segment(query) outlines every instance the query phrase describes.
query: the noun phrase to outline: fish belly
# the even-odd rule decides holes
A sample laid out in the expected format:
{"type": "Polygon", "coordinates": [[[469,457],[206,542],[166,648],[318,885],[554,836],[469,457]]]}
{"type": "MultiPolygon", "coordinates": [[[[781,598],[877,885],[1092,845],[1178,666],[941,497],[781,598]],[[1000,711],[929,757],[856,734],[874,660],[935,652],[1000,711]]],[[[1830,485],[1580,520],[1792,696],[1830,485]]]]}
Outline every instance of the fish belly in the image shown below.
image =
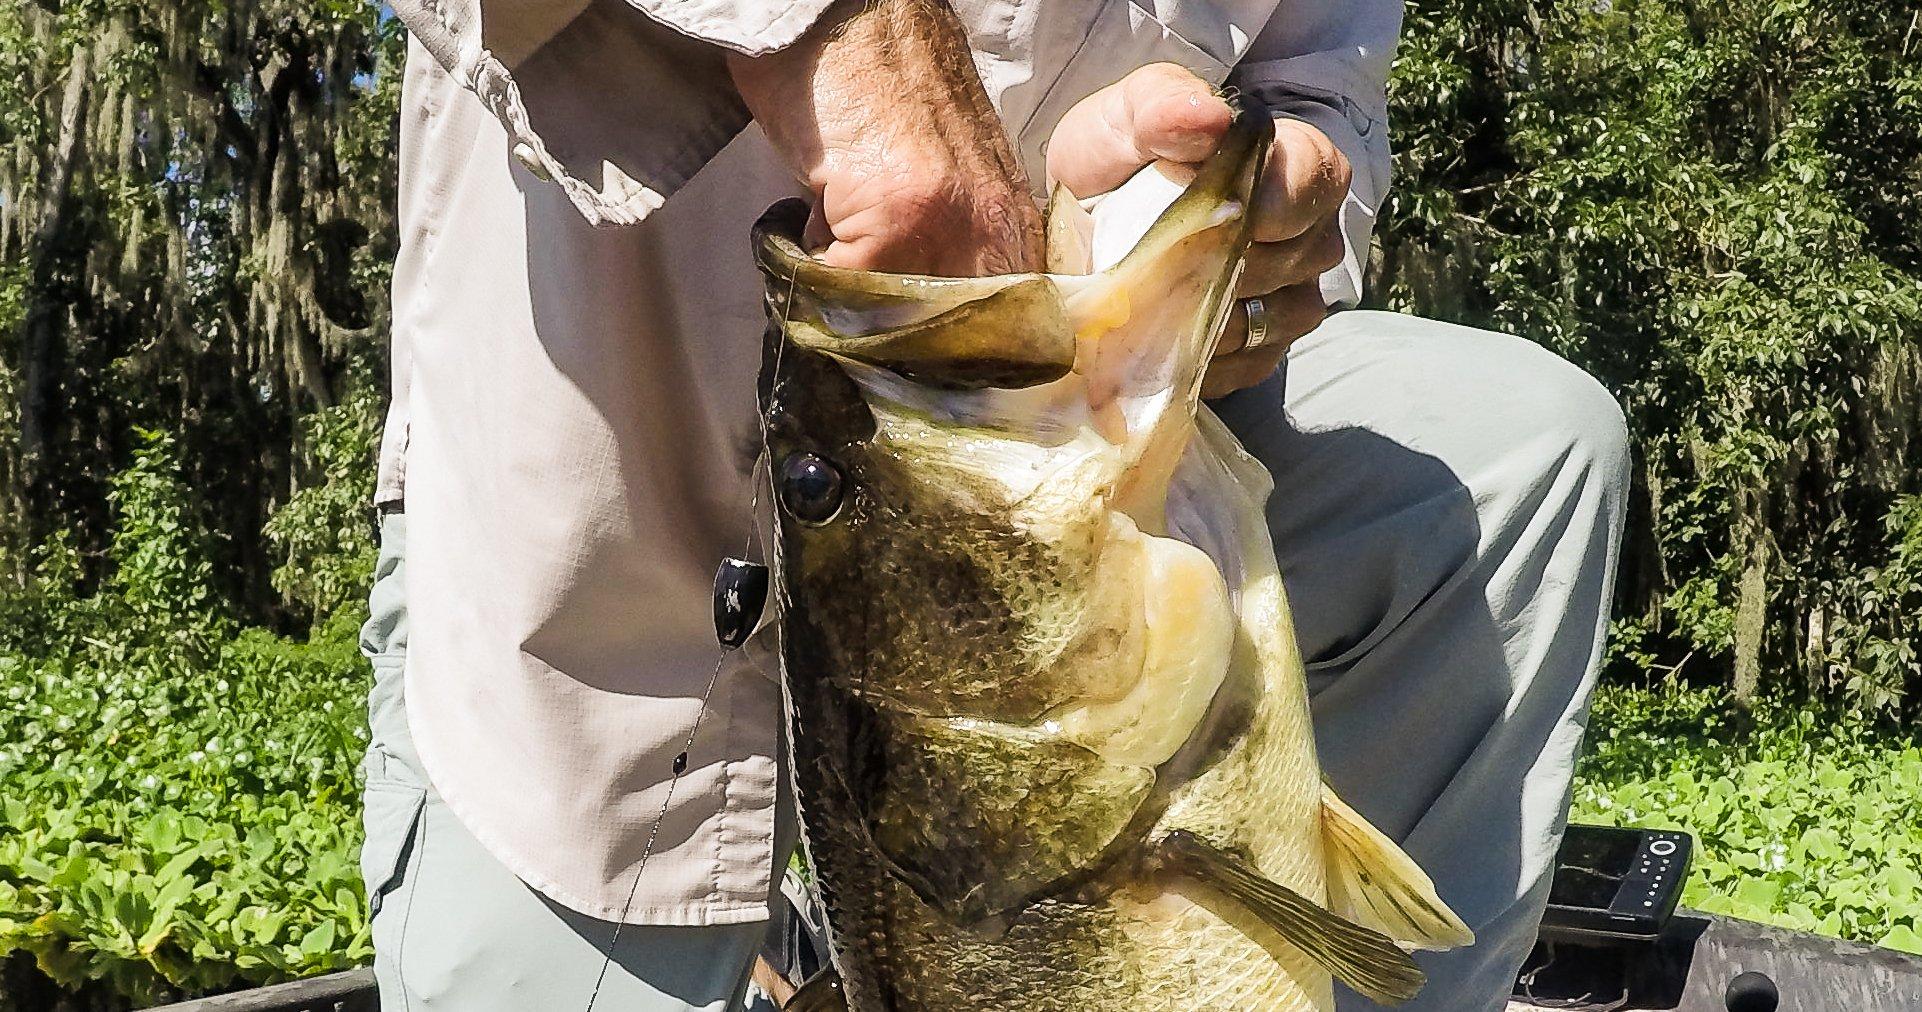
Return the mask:
{"type": "MultiPolygon", "coordinates": [[[[1252,710],[1245,730],[1225,752],[1179,789],[1151,836],[1186,829],[1208,839],[1232,842],[1266,877],[1318,902],[1326,901],[1327,887],[1321,823],[1321,780],[1314,748],[1305,674],[1263,510],[1271,479],[1204,407],[1197,420],[1198,431],[1176,476],[1170,504],[1171,527],[1218,559],[1235,584],[1240,625],[1231,672],[1223,691],[1253,686],[1252,710]]],[[[1188,987],[1189,1007],[1300,1012],[1333,1008],[1329,974],[1259,921],[1203,887],[1181,879],[1154,902],[1126,908],[1133,935],[1143,948],[1165,954],[1164,987],[1188,987]]]]}

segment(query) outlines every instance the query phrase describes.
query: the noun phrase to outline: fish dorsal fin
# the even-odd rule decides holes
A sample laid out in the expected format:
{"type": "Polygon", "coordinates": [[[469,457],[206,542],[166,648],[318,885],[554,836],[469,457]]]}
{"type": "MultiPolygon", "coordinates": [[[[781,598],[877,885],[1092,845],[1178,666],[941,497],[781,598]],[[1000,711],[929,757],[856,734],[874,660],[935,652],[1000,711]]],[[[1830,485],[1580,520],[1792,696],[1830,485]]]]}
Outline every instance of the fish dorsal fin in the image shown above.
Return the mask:
{"type": "Polygon", "coordinates": [[[1377,1003],[1396,1005],[1415,997],[1427,980],[1406,952],[1381,933],[1346,920],[1250,868],[1247,863],[1185,831],[1172,832],[1159,846],[1164,865],[1220,891],[1348,986],[1377,1003]]]}
{"type": "Polygon", "coordinates": [[[1324,786],[1322,818],[1331,908],[1340,915],[1377,930],[1398,941],[1417,948],[1439,951],[1472,944],[1475,934],[1439,897],[1432,881],[1402,849],[1338,797],[1331,788],[1324,786]]]}

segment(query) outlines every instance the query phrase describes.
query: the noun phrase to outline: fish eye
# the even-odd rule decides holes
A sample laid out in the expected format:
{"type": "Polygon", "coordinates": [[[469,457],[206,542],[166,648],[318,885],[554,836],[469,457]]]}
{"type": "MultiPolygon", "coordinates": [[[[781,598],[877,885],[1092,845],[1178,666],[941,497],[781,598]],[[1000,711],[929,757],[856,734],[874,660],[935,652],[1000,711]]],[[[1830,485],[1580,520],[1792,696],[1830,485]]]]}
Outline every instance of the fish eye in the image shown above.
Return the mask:
{"type": "Polygon", "coordinates": [[[820,525],[831,521],[839,511],[844,497],[844,483],[841,471],[830,461],[812,453],[800,452],[788,456],[781,466],[778,491],[783,504],[790,513],[805,524],[820,525]]]}

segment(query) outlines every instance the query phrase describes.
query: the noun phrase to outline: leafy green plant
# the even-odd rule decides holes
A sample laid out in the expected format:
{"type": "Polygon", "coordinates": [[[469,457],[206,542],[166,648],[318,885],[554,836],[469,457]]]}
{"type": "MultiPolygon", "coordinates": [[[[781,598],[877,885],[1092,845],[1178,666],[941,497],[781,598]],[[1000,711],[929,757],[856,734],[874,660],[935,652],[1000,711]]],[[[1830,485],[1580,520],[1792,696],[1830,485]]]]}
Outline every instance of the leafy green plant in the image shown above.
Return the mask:
{"type": "Polygon", "coordinates": [[[1897,709],[1908,696],[1910,675],[1922,666],[1917,650],[1922,649],[1922,496],[1899,497],[1884,519],[1885,554],[1880,564],[1866,567],[1857,593],[1831,596],[1832,627],[1823,659],[1829,687],[1839,691],[1854,709],[1873,712],[1897,709]]]}
{"type": "MultiPolygon", "coordinates": [[[[132,465],[111,479],[108,500],[116,521],[107,552],[112,571],[98,603],[123,634],[116,642],[140,648],[159,650],[182,661],[204,660],[213,643],[229,632],[214,589],[208,536],[193,511],[194,498],[181,477],[175,441],[166,433],[140,429],[132,465]]],[[[115,641],[95,639],[92,645],[98,650],[115,641]]]]}
{"type": "Polygon", "coordinates": [[[263,532],[285,558],[271,576],[275,589],[330,625],[319,631],[323,638],[349,639],[365,616],[364,599],[371,584],[378,547],[370,518],[382,399],[371,379],[358,383],[344,402],[316,413],[303,422],[306,446],[314,463],[315,482],[296,491],[266,525],[263,532]]]}
{"type": "Polygon", "coordinates": [[[97,593],[79,595],[79,562],[60,539],[42,553],[31,587],[8,606],[29,618],[38,641],[0,651],[0,952],[29,951],[45,973],[69,987],[95,983],[141,1001],[348,968],[371,957],[357,862],[359,836],[356,762],[366,744],[362,715],[366,675],[350,636],[300,643],[235,626],[210,588],[201,530],[176,471],[171,440],[149,432],[132,465],[113,480],[117,521],[107,576],[97,593]]]}
{"type": "MultiPolygon", "coordinates": [[[[381,4],[30,4],[0,1],[0,138],[12,142],[15,220],[0,266],[0,580],[0,955],[28,954],[62,984],[152,999],[338,969],[369,957],[355,858],[363,670],[352,644],[374,549],[367,514],[394,230],[392,177],[403,35],[381,4]],[[69,200],[44,201],[40,181],[58,175],[57,133],[72,82],[93,97],[69,200]],[[27,376],[47,395],[27,410],[27,376]]],[[[1383,210],[1376,303],[1521,334],[1574,359],[1619,394],[1637,441],[1637,471],[1611,656],[1613,676],[1732,683],[1752,705],[1716,690],[1611,688],[1602,695],[1576,796],[1578,818],[1692,829],[1704,844],[1686,899],[1706,908],[1918,951],[1921,761],[1912,729],[1860,715],[1914,715],[1922,657],[1922,134],[1917,0],[1839,6],[1806,0],[1412,0],[1392,94],[1397,186],[1383,210]]]]}
{"type": "Polygon", "coordinates": [[[1922,953],[1922,740],[1829,708],[1797,706],[1769,696],[1744,713],[1724,691],[1669,687],[1653,690],[1605,688],[1590,724],[1590,749],[1580,765],[1573,815],[1577,821],[1688,831],[1696,836],[1699,848],[1682,900],[1698,909],[1922,953]]]}

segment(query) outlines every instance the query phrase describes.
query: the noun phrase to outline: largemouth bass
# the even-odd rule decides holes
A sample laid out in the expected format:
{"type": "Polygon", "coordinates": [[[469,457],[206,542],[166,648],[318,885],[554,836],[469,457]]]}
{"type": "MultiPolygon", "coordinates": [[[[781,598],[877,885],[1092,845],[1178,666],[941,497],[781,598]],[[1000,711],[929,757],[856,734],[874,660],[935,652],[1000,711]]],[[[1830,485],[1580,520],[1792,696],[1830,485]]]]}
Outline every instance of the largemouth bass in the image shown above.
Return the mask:
{"type": "Polygon", "coordinates": [[[861,1012],[1331,1010],[1333,978],[1385,1003],[1406,1000],[1424,981],[1406,948],[1465,945],[1472,936],[1410,859],[1323,786],[1315,755],[1305,676],[1262,508],[1272,480],[1199,400],[1201,377],[1230,308],[1272,125],[1265,113],[1240,112],[1225,143],[1115,264],[1095,263],[1096,234],[1113,226],[1059,193],[1049,211],[1049,272],[972,280],[892,275],[828,268],[798,245],[808,209],[795,201],[774,206],[755,229],[772,318],[763,371],[763,408],[778,530],[775,570],[795,776],[807,849],[829,921],[834,970],[805,986],[789,1007],[861,1012]]]}

